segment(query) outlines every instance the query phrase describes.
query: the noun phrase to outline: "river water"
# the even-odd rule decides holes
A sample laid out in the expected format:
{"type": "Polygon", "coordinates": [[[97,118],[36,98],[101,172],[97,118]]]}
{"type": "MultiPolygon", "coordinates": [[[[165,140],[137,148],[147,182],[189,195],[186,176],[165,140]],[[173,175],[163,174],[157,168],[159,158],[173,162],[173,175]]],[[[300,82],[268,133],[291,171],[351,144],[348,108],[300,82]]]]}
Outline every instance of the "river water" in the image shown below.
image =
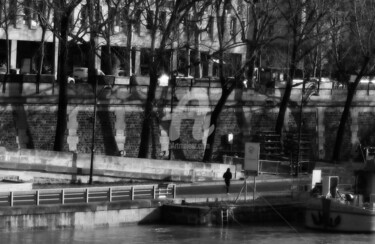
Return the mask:
{"type": "Polygon", "coordinates": [[[117,227],[75,230],[71,229],[59,230],[38,230],[9,233],[0,233],[0,243],[12,244],[29,243],[29,244],[44,243],[58,244],[63,243],[103,243],[107,244],[118,243],[141,244],[145,243],[160,244],[175,244],[179,243],[186,244],[219,244],[223,243],[228,244],[254,243],[259,244],[281,244],[285,243],[290,244],[334,244],[371,243],[375,243],[375,234],[355,234],[325,233],[308,230],[302,227],[291,227],[287,225],[251,225],[230,227],[200,227],[180,226],[158,225],[129,225],[122,227],[117,227]]]}

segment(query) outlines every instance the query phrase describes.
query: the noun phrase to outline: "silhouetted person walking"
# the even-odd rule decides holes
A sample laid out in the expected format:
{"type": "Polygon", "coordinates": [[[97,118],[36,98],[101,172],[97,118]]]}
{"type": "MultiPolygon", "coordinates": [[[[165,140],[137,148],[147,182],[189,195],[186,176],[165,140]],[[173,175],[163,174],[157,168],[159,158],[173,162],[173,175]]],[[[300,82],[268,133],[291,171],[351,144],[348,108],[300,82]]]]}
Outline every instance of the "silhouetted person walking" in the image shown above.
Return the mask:
{"type": "Polygon", "coordinates": [[[227,194],[229,193],[230,181],[232,178],[232,173],[230,172],[230,168],[227,168],[227,170],[223,175],[224,180],[226,185],[226,190],[227,194]]]}

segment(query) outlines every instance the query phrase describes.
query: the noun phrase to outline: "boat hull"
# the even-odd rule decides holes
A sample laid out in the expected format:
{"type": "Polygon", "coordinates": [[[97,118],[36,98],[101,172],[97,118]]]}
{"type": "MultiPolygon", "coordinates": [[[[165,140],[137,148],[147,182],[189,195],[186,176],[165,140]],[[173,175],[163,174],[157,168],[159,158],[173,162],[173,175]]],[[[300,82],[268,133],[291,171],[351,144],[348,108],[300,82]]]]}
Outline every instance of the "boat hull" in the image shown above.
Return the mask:
{"type": "Polygon", "coordinates": [[[362,207],[353,205],[354,204],[343,203],[337,200],[331,199],[318,198],[316,199],[311,199],[306,206],[305,217],[305,223],[306,227],[316,229],[328,231],[347,232],[375,232],[375,211],[371,209],[367,209],[362,207]]]}

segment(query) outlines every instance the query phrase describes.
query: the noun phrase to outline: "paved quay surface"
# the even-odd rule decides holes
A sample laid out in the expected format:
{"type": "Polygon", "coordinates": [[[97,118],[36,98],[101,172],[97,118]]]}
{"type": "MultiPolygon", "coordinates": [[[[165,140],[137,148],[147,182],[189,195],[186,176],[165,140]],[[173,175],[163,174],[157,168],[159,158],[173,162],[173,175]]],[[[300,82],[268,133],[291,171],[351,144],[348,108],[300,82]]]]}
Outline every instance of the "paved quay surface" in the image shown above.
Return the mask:
{"type": "Polygon", "coordinates": [[[224,201],[249,200],[255,198],[270,196],[292,196],[292,192],[298,191],[302,189],[302,191],[306,190],[311,183],[311,175],[300,175],[297,177],[286,175],[268,175],[264,174],[256,177],[255,192],[254,189],[254,177],[249,177],[246,182],[248,187],[244,189],[244,180],[233,180],[230,187],[229,194],[226,194],[226,190],[224,181],[200,182],[177,184],[176,197],[176,201],[177,203],[184,200],[187,202],[207,202],[224,201]],[[245,189],[247,190],[245,195],[245,189]]]}

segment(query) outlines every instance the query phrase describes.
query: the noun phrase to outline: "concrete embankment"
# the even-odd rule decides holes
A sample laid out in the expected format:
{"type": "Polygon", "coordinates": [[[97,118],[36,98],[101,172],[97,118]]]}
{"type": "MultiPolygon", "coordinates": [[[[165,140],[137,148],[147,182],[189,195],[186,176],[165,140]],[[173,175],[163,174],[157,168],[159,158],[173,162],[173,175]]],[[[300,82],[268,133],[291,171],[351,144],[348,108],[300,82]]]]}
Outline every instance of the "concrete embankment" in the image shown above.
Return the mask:
{"type": "MultiPolygon", "coordinates": [[[[228,167],[234,173],[234,177],[239,179],[243,176],[241,169],[233,165],[183,161],[175,161],[144,159],[123,157],[119,157],[100,155],[95,155],[94,160],[93,180],[104,182],[127,181],[163,181],[186,182],[193,182],[217,180],[222,180],[222,175],[228,167]]],[[[24,149],[14,150],[8,150],[4,147],[0,147],[0,173],[4,175],[18,175],[20,179],[26,181],[43,183],[80,182],[88,182],[90,173],[91,158],[91,154],[77,154],[69,152],[60,152],[37,150],[24,149]]]]}
{"type": "Polygon", "coordinates": [[[158,223],[161,218],[161,210],[160,206],[163,204],[163,200],[135,200],[131,201],[91,204],[52,205],[43,206],[13,207],[4,207],[0,208],[0,231],[4,232],[19,231],[30,229],[50,229],[73,228],[91,228],[98,227],[119,226],[134,223],[158,223]]]}
{"type": "Polygon", "coordinates": [[[169,203],[162,206],[162,211],[161,215],[163,223],[172,224],[197,225],[209,226],[227,224],[243,224],[256,223],[290,221],[303,221],[304,204],[300,201],[296,201],[289,198],[283,197],[265,201],[264,199],[255,201],[234,203],[232,202],[221,202],[201,204],[171,204],[169,203]]]}

